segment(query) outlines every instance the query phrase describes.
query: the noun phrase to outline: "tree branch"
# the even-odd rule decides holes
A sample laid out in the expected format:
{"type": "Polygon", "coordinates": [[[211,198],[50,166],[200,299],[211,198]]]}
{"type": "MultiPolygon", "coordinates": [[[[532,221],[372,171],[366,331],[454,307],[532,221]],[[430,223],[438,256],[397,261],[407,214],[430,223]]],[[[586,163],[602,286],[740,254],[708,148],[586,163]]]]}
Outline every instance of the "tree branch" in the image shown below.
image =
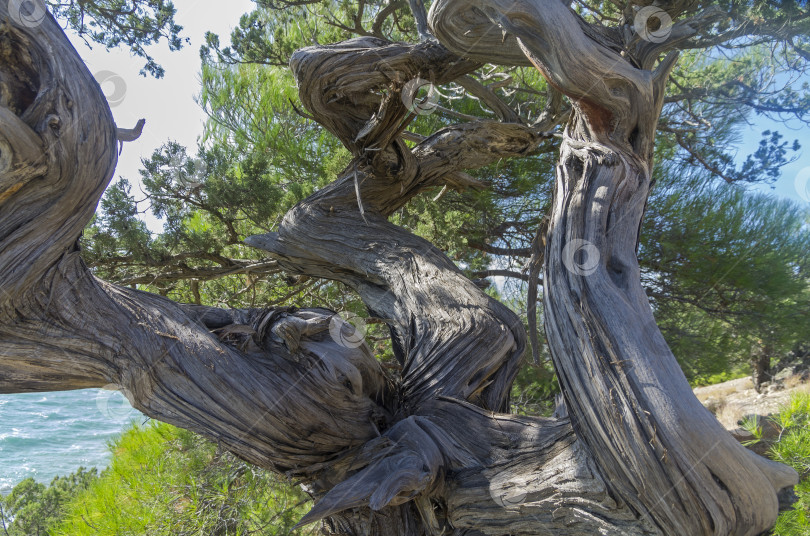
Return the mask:
{"type": "Polygon", "coordinates": [[[505,256],[509,256],[530,257],[532,254],[532,248],[504,248],[472,240],[469,240],[467,245],[475,249],[491,254],[505,256]]]}

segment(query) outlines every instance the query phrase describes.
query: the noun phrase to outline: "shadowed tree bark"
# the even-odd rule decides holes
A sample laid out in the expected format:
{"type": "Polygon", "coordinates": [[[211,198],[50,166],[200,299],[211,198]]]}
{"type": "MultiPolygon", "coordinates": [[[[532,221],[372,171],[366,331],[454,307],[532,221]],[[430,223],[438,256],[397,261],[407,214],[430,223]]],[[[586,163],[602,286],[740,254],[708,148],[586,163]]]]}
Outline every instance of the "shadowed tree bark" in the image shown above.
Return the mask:
{"type": "MultiPolygon", "coordinates": [[[[227,310],[179,304],[162,297],[110,284],[95,278],[82,262],[77,242],[113,172],[117,156],[117,129],[100,89],[53,19],[24,25],[0,2],[0,342],[0,392],[10,393],[118,385],[137,409],[152,417],[204,434],[250,462],[300,479],[319,501],[301,523],[323,520],[324,534],[424,535],[760,534],[774,523],[778,509],[777,493],[797,483],[795,471],[757,456],[740,446],[697,401],[655,324],[640,282],[636,253],[639,228],[649,190],[654,134],[675,52],[663,55],[711,17],[704,13],[657,44],[589,24],[556,0],[436,0],[419,29],[425,39],[413,46],[370,37],[298,50],[291,62],[305,109],[348,148],[354,159],[335,181],[289,210],[277,232],[248,238],[287,271],[341,281],[358,292],[372,314],[388,322],[401,377],[388,377],[367,348],[337,315],[322,309],[227,310]],[[463,171],[537,151],[556,121],[528,127],[502,111],[502,121],[478,121],[445,128],[409,147],[402,134],[415,115],[411,81],[427,76],[434,85],[457,80],[485,63],[534,66],[574,106],[564,130],[543,269],[546,332],[567,405],[567,417],[548,419],[508,415],[508,394],[526,344],[526,333],[514,312],[482,292],[434,245],[389,222],[387,217],[424,189],[442,185],[460,189],[483,187],[463,171]]],[[[687,1],[663,6],[674,16],[688,7],[687,1]]]]}

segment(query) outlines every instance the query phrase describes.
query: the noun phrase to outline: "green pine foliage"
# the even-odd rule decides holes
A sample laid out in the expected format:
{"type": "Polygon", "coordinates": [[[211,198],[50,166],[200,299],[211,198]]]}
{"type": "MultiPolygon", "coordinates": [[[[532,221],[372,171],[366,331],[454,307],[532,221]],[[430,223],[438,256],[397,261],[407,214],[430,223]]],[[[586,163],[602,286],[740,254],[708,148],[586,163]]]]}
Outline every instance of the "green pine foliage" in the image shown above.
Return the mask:
{"type": "Polygon", "coordinates": [[[66,2],[54,0],[45,0],[49,11],[86,41],[100,44],[109,49],[117,47],[128,47],[132,54],[145,59],[146,63],[139,73],[144,76],[150,75],[160,79],[164,74],[164,70],[147,51],[149,46],[165,39],[171,50],[180,50],[188,40],[179,35],[183,28],[174,21],[176,10],[172,2],[165,0],[84,0],[77,2],[66,2]]]}
{"type": "Polygon", "coordinates": [[[293,531],[293,526],[311,507],[309,497],[298,488],[277,475],[256,468],[219,449],[215,444],[191,432],[155,421],[142,425],[135,424],[108,446],[114,455],[111,465],[99,475],[95,469],[81,469],[68,476],[55,478],[48,487],[29,478],[15,486],[9,495],[0,499],[0,528],[8,536],[108,536],[148,534],[152,536],[187,536],[203,534],[207,536],[274,535],[302,536],[313,533],[313,527],[293,531]]]}
{"type": "Polygon", "coordinates": [[[61,521],[71,500],[88,489],[99,478],[96,468],[87,470],[81,466],[76,472],[64,477],[55,477],[48,486],[37,482],[32,478],[28,478],[17,484],[7,497],[0,497],[0,526],[5,536],[50,536],[54,527],[61,521]]]}
{"type": "Polygon", "coordinates": [[[132,427],[110,445],[114,458],[109,468],[69,501],[59,522],[51,525],[49,536],[62,536],[140,534],[174,536],[189,535],[304,535],[310,531],[291,532],[293,526],[308,509],[310,500],[301,490],[290,485],[277,476],[249,465],[195,434],[163,423],[151,421],[145,425],[132,427]]]}
{"type": "MultiPolygon", "coordinates": [[[[793,395],[788,403],[771,419],[781,432],[770,450],[769,455],[772,459],[791,466],[799,473],[801,481],[795,488],[796,501],[791,508],[781,513],[771,533],[774,536],[805,536],[810,533],[810,393],[801,392],[793,395]]],[[[755,434],[755,441],[761,437],[761,427],[749,424],[748,429],[755,434]]]]}
{"type": "Polygon", "coordinates": [[[810,236],[808,211],[794,203],[748,192],[740,187],[707,183],[702,176],[678,177],[665,162],[657,173],[659,179],[649,203],[641,237],[639,256],[642,267],[642,281],[652,302],[657,321],[689,379],[741,370],[755,350],[767,345],[774,356],[783,354],[810,332],[810,298],[807,275],[810,264],[810,236]]]}

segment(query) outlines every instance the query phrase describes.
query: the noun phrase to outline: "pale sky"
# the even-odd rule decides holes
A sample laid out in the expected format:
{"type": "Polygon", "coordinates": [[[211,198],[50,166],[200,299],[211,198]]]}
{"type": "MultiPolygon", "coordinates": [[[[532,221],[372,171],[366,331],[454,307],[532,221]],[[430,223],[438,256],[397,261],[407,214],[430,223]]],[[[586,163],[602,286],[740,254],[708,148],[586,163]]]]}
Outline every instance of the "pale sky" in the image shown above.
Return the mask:
{"type": "MultiPolygon", "coordinates": [[[[120,80],[109,76],[95,76],[99,79],[108,79],[100,85],[108,98],[117,125],[124,128],[133,128],[139,118],[146,118],[146,125],[139,140],[125,144],[119,159],[115,177],[124,176],[134,185],[140,184],[141,159],[150,157],[154,150],[170,139],[188,147],[194,147],[203,130],[205,115],[193,98],[200,93],[200,65],[199,50],[204,41],[205,31],[211,31],[219,35],[222,43],[229,43],[231,29],[237,26],[241,15],[252,10],[255,4],[249,0],[179,0],[174,3],[177,9],[176,22],[183,27],[182,35],[191,41],[179,51],[171,52],[164,41],[151,47],[149,52],[165,70],[165,77],[158,79],[138,75],[145,62],[143,58],[132,56],[128,50],[119,48],[108,51],[102,46],[93,44],[91,49],[75,34],[67,34],[92,73],[110,72],[119,75],[120,80]]],[[[148,212],[144,217],[153,233],[161,231],[163,226],[148,212]]],[[[136,200],[142,197],[135,189],[136,200]]]]}
{"type": "MultiPolygon", "coordinates": [[[[190,43],[178,52],[170,52],[164,41],[150,48],[150,54],[166,69],[164,78],[141,77],[138,73],[145,61],[141,58],[132,57],[127,50],[115,49],[108,51],[96,44],[91,51],[81,39],[73,35],[69,36],[92,73],[108,72],[102,87],[111,102],[111,108],[117,124],[126,128],[132,128],[139,118],[146,118],[146,126],[139,140],[125,144],[116,172],[116,178],[122,176],[138,187],[141,158],[149,158],[154,150],[170,139],[192,148],[202,133],[205,115],[193,99],[200,91],[200,68],[199,49],[206,31],[212,31],[220,36],[222,43],[228,43],[231,29],[237,25],[241,15],[253,9],[253,2],[246,0],[176,0],[177,13],[175,21],[183,27],[182,36],[190,38],[190,43]]],[[[798,160],[785,168],[773,191],[777,195],[810,204],[810,128],[805,126],[795,130],[754,117],[756,124],[741,134],[742,140],[738,154],[740,162],[756,148],[763,130],[776,128],[790,141],[797,138],[803,146],[798,160]]],[[[161,224],[148,212],[144,216],[151,231],[160,232],[161,224]]],[[[763,191],[771,191],[769,187],[757,187],[763,191]]],[[[136,198],[142,197],[135,190],[136,198]]]]}

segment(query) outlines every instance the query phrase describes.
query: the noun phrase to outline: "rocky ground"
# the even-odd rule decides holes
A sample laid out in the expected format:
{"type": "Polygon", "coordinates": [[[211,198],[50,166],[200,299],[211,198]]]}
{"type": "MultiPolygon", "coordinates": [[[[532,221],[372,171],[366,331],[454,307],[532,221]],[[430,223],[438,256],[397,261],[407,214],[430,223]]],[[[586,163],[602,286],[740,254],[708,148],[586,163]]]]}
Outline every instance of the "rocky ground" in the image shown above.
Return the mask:
{"type": "Polygon", "coordinates": [[[810,392],[810,371],[797,372],[792,369],[787,369],[775,375],[772,381],[763,385],[761,393],[757,393],[750,377],[743,378],[709,386],[695,388],[694,392],[699,399],[735,437],[742,441],[753,439],[752,435],[740,427],[745,418],[757,418],[763,429],[763,442],[750,448],[756,451],[767,450],[769,439],[778,436],[779,430],[764,417],[777,413],[782,405],[786,404],[794,392],[810,392]]]}

